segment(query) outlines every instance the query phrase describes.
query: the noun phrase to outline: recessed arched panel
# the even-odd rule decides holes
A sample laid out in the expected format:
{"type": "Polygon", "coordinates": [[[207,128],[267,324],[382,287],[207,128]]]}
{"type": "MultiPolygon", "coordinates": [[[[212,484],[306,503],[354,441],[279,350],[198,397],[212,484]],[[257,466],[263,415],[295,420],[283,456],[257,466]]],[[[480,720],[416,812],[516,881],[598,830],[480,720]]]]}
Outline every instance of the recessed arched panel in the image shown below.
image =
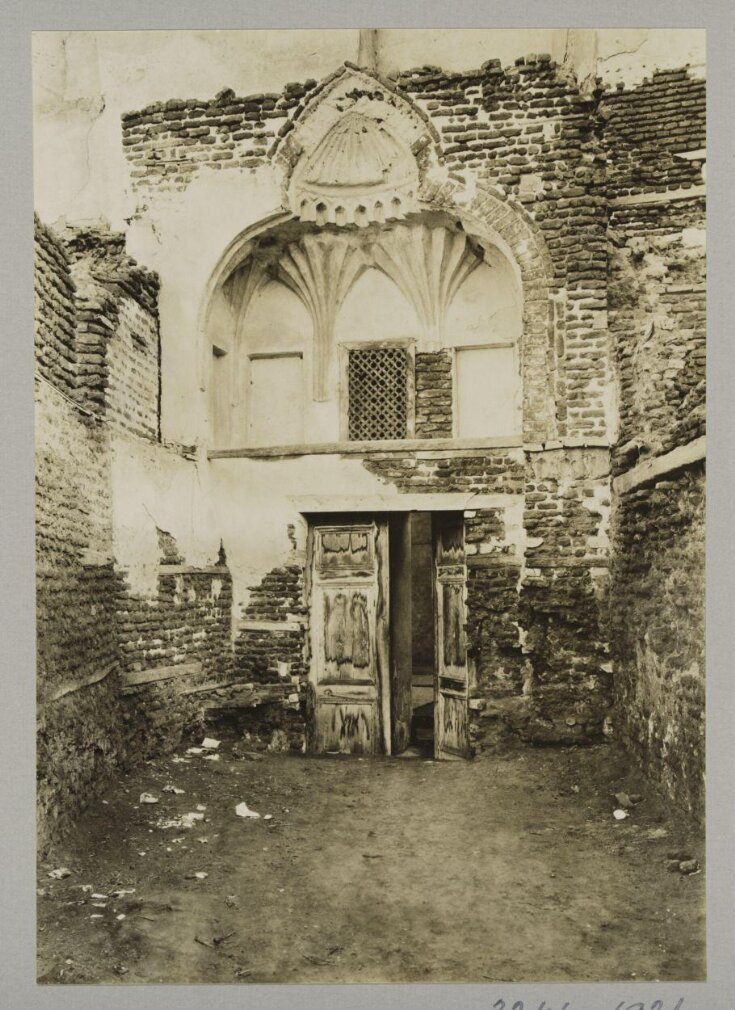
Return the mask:
{"type": "Polygon", "coordinates": [[[335,327],[335,343],[346,343],[358,341],[376,341],[417,337],[419,333],[419,325],[416,314],[394,282],[379,270],[373,268],[366,271],[355,283],[348,294],[337,317],[335,327]]]}
{"type": "Polygon", "coordinates": [[[302,350],[312,337],[312,323],[309,313],[300,299],[283,284],[277,281],[266,281],[255,294],[245,312],[244,318],[239,321],[239,330],[241,345],[245,354],[297,350],[302,350]]]}
{"type": "Polygon", "coordinates": [[[522,326],[522,302],[515,275],[508,261],[498,251],[491,251],[484,262],[466,279],[458,291],[447,314],[445,340],[454,350],[454,419],[456,435],[461,438],[519,436],[522,429],[522,375],[519,342],[522,326]]]}
{"type": "Polygon", "coordinates": [[[450,346],[460,346],[512,340],[517,340],[522,330],[522,298],[513,269],[503,255],[497,253],[486,253],[485,260],[463,283],[448,309],[445,324],[444,335],[446,344],[450,346]]]}

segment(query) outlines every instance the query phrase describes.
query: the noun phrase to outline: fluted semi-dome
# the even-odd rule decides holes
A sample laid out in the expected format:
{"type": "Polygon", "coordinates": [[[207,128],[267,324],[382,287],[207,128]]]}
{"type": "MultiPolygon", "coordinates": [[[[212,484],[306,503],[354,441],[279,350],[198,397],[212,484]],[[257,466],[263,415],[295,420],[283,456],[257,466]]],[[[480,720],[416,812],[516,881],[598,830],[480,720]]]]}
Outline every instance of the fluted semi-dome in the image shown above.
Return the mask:
{"type": "Polygon", "coordinates": [[[415,207],[418,184],[418,169],[411,151],[387,129],[382,121],[352,111],[342,117],[295,170],[291,189],[294,208],[302,219],[324,223],[364,225],[374,221],[402,218],[415,207]]]}

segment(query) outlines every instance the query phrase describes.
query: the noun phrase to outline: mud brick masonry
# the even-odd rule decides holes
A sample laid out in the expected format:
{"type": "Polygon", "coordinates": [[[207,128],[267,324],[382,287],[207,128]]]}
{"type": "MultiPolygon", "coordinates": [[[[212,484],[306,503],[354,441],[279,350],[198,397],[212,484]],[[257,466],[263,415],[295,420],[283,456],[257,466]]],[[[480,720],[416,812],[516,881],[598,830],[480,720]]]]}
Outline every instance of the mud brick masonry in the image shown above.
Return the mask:
{"type": "Polygon", "coordinates": [[[474,669],[469,704],[471,742],[475,755],[509,744],[584,742],[616,735],[680,805],[701,816],[704,792],[704,640],[705,84],[686,68],[662,71],[634,87],[580,87],[547,56],[531,56],[505,68],[495,59],[461,75],[426,66],[385,79],[347,63],[326,80],[287,85],[281,93],[165,101],[122,116],[122,138],[135,208],[127,238],[100,225],[53,230],[36,220],[37,483],[39,811],[43,845],[61,834],[112,771],[171,748],[215,713],[235,712],[264,746],[301,750],[304,741],[309,653],[308,573],[303,500],[342,494],[431,504],[440,495],[456,494],[465,517],[467,636],[474,669]],[[410,270],[430,278],[440,230],[444,258],[469,274],[493,242],[513,264],[518,301],[519,425],[513,438],[461,438],[452,354],[441,334],[452,327],[451,306],[430,293],[414,306],[420,324],[413,362],[412,432],[394,445],[350,446],[327,422],[338,319],[313,316],[314,425],[322,432],[294,446],[248,447],[247,428],[216,420],[237,397],[216,384],[242,353],[224,321],[258,306],[278,286],[291,317],[310,297],[299,263],[309,260],[311,284],[338,267],[324,265],[325,235],[340,251],[340,277],[395,269],[394,248],[413,248],[410,270]],[[325,171],[353,141],[356,116],[369,120],[375,103],[407,169],[384,199],[360,198],[349,171],[338,207],[319,195],[325,171]],[[176,243],[221,234],[202,283],[176,243]],[[169,439],[165,413],[178,407],[184,420],[169,439]],[[318,153],[335,130],[329,162],[318,153]]]}

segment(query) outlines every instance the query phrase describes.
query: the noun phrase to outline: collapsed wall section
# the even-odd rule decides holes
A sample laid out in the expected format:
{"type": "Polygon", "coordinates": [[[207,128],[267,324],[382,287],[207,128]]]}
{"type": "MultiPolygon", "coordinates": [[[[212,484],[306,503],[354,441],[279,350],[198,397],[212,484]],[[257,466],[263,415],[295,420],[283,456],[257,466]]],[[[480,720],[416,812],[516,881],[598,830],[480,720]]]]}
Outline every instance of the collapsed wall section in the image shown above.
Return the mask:
{"type": "Polygon", "coordinates": [[[36,574],[38,730],[37,751],[39,842],[41,848],[69,827],[85,798],[125,759],[126,749],[117,685],[118,661],[116,622],[118,583],[112,560],[112,510],[109,473],[110,435],[101,417],[78,408],[75,289],[65,246],[50,230],[36,221],[36,342],[38,366],[36,388],[36,574]]]}
{"type": "MultiPolygon", "coordinates": [[[[36,220],[36,555],[37,577],[38,794],[39,845],[42,852],[64,834],[82,808],[100,791],[116,769],[171,747],[186,729],[201,723],[202,686],[229,672],[231,581],[223,554],[210,571],[190,567],[169,549],[165,534],[149,561],[161,572],[151,593],[135,593],[115,552],[116,520],[112,470],[115,444],[122,440],[135,452],[142,443],[162,454],[173,452],[157,443],[159,384],[157,279],[126,258],[122,238],[102,228],[56,234],[36,220]]],[[[150,490],[141,484],[133,493],[151,498],[150,490]]]]}

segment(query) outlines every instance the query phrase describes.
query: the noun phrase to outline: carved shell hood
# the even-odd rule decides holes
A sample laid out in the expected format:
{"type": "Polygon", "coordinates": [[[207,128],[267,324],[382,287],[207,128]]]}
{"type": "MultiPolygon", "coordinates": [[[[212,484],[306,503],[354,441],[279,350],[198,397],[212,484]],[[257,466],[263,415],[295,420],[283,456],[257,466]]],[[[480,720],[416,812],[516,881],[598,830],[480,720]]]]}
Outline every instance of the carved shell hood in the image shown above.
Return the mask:
{"type": "Polygon", "coordinates": [[[291,184],[291,198],[293,209],[302,220],[341,225],[355,224],[361,225],[393,219],[401,219],[416,209],[419,183],[418,168],[412,152],[378,119],[354,111],[343,116],[321,140],[312,152],[303,156],[294,172],[291,184]]]}

